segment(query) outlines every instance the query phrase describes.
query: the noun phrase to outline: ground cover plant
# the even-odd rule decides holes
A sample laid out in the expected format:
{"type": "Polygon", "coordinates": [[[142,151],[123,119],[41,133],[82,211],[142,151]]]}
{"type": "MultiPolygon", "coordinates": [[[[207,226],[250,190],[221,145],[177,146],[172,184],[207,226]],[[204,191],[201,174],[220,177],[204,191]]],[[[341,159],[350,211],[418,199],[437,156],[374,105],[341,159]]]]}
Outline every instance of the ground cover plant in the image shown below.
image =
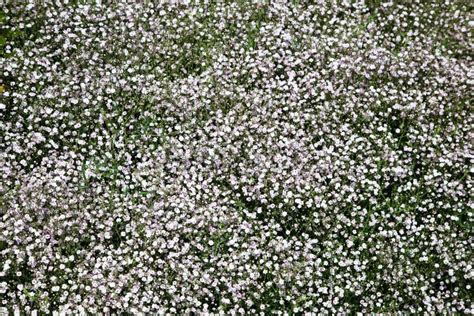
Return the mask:
{"type": "Polygon", "coordinates": [[[471,1],[318,1],[241,1],[190,3],[103,1],[6,1],[0,8],[0,307],[22,311],[123,314],[162,313],[280,314],[378,312],[473,313],[472,159],[473,9],[471,1]]]}

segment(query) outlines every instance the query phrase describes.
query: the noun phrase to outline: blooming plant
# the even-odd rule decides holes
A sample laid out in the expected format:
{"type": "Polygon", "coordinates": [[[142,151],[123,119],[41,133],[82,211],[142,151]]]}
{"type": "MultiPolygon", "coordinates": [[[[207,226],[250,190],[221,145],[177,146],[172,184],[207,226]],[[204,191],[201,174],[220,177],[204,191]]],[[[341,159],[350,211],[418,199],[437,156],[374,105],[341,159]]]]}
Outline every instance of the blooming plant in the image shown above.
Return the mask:
{"type": "Polygon", "coordinates": [[[237,1],[196,3],[149,1],[8,1],[0,6],[0,277],[0,306],[10,310],[75,313],[264,314],[383,312],[474,313],[472,207],[473,114],[471,110],[473,75],[473,7],[471,1],[237,1]]]}

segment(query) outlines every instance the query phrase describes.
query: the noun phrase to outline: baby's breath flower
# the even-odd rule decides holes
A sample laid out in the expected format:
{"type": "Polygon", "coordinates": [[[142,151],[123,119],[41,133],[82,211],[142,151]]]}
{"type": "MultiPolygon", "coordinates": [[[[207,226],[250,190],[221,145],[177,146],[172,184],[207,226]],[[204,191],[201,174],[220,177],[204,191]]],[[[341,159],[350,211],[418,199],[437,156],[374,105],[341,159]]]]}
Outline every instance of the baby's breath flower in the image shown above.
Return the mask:
{"type": "Polygon", "coordinates": [[[472,24],[467,1],[321,1],[227,2],[205,3],[145,1],[134,3],[120,0],[112,3],[74,1],[61,3],[49,1],[7,2],[1,10],[0,79],[0,307],[45,313],[220,314],[327,314],[404,312],[409,313],[472,313],[472,201],[472,115],[470,109],[472,77],[472,24]]]}

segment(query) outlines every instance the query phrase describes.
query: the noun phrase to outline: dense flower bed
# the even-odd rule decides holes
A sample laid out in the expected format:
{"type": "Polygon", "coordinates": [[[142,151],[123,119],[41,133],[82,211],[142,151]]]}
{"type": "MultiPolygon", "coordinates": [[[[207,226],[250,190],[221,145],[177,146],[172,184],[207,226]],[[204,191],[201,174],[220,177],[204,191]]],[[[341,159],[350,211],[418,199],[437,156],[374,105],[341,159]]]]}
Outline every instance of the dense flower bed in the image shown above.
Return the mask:
{"type": "Polygon", "coordinates": [[[321,1],[261,2],[246,1],[200,4],[116,1],[105,4],[83,1],[61,4],[45,1],[7,3],[2,6],[0,131],[0,306],[25,311],[111,313],[234,313],[439,312],[473,313],[472,192],[473,127],[472,96],[472,9],[468,1],[321,1]]]}

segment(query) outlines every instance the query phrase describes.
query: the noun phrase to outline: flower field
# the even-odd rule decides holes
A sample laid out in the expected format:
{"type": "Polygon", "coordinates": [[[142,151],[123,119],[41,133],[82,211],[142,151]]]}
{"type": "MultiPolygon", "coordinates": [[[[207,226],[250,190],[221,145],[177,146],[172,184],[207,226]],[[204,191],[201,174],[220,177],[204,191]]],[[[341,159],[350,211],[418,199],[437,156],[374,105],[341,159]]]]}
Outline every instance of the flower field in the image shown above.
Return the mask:
{"type": "Polygon", "coordinates": [[[368,1],[209,1],[200,3],[149,1],[8,1],[0,6],[0,307],[23,312],[106,315],[166,314],[279,315],[377,313],[474,313],[473,165],[474,4],[469,1],[368,1]]]}

